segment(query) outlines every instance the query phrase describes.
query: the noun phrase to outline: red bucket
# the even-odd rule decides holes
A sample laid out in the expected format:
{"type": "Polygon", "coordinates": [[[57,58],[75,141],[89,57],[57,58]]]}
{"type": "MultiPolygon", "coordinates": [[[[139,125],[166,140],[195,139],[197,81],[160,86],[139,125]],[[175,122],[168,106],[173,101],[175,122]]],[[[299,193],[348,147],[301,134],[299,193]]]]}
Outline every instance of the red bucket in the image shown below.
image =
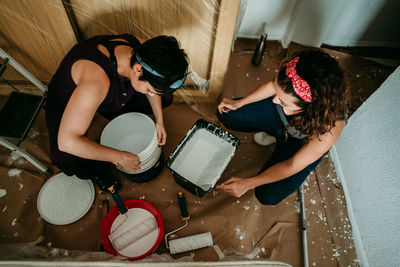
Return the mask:
{"type": "Polygon", "coordinates": [[[158,235],[152,246],[147,250],[140,255],[131,256],[122,254],[115,249],[111,243],[108,237],[111,231],[114,222],[120,214],[118,206],[113,207],[109,212],[103,219],[101,225],[101,239],[104,247],[107,252],[113,255],[118,256],[117,255],[126,257],[132,261],[142,259],[152,254],[158,247],[163,240],[165,232],[164,228],[164,224],[161,215],[157,209],[149,202],[144,200],[136,199],[131,199],[123,202],[128,209],[128,213],[132,209],[142,209],[148,212],[153,216],[156,221],[158,225],[158,235]]]}

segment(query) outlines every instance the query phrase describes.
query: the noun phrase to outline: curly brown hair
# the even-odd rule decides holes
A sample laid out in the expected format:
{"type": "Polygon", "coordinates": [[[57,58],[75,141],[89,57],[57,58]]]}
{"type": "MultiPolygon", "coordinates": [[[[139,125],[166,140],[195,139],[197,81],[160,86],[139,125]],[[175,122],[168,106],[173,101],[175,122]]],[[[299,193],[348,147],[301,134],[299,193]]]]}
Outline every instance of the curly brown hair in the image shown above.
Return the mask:
{"type": "Polygon", "coordinates": [[[301,113],[297,114],[288,119],[290,126],[294,126],[301,134],[309,138],[321,135],[329,131],[334,126],[336,121],[345,119],[347,113],[350,100],[348,87],[346,85],[344,74],[337,61],[328,54],[319,50],[307,50],[296,53],[290,58],[283,60],[277,77],[277,82],[284,92],[294,96],[298,99],[296,104],[302,109],[301,113]],[[294,90],[292,83],[292,79],[286,75],[286,63],[296,57],[300,57],[296,67],[297,74],[310,85],[313,102],[307,102],[300,98],[294,90]]]}

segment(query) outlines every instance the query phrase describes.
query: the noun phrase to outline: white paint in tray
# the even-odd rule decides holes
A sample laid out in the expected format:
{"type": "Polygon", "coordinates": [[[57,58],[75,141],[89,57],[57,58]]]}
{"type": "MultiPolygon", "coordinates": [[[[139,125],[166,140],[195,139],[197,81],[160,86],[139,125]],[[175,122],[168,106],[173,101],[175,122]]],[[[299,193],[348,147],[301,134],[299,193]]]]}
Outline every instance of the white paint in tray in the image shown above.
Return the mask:
{"type": "Polygon", "coordinates": [[[215,135],[205,129],[200,129],[193,134],[193,135],[187,142],[175,159],[171,165],[172,169],[181,176],[188,180],[192,183],[200,187],[204,190],[210,189],[218,180],[235,152],[235,147],[231,144],[215,135]]]}

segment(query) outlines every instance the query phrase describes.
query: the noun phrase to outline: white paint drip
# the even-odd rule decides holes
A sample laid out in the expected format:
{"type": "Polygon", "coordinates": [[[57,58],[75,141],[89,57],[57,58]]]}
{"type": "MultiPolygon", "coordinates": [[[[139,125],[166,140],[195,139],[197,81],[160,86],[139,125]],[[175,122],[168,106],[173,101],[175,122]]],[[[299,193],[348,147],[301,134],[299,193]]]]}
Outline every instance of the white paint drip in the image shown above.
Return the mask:
{"type": "Polygon", "coordinates": [[[11,223],[12,226],[15,226],[16,224],[17,218],[14,218],[11,223]]]}
{"type": "Polygon", "coordinates": [[[312,199],[310,199],[310,201],[314,206],[316,204],[316,200],[312,199]]]}
{"type": "Polygon", "coordinates": [[[5,206],[2,211],[4,214],[5,210],[6,212],[7,206],[5,206]]]}
{"type": "Polygon", "coordinates": [[[10,157],[5,164],[6,166],[10,166],[15,162],[13,161],[17,161],[16,163],[17,165],[21,165],[26,162],[26,161],[21,154],[17,151],[13,151],[10,153],[10,157]]]}
{"type": "Polygon", "coordinates": [[[324,217],[323,216],[322,212],[320,211],[318,211],[318,215],[321,221],[322,221],[326,222],[326,218],[324,217]]]}
{"type": "Polygon", "coordinates": [[[10,154],[11,161],[12,159],[13,161],[23,156],[17,151],[12,151],[10,154]]]}
{"type": "Polygon", "coordinates": [[[295,204],[294,205],[297,213],[300,214],[300,203],[299,202],[295,202],[295,204]]]}
{"type": "Polygon", "coordinates": [[[9,169],[8,176],[10,177],[19,176],[22,172],[22,170],[15,168],[10,170],[9,169]]]}
{"type": "Polygon", "coordinates": [[[236,226],[234,229],[236,233],[236,235],[240,240],[244,240],[244,239],[246,235],[246,234],[247,233],[243,232],[242,231],[243,226],[236,226]]]}
{"type": "Polygon", "coordinates": [[[253,259],[259,254],[260,250],[260,248],[256,247],[254,250],[245,256],[247,259],[253,259]]]}
{"type": "Polygon", "coordinates": [[[22,183],[18,183],[19,185],[19,190],[22,191],[24,185],[22,183]]]}
{"type": "Polygon", "coordinates": [[[221,250],[218,245],[213,245],[213,247],[218,256],[219,260],[220,260],[224,259],[225,255],[224,254],[221,250]]]}
{"type": "Polygon", "coordinates": [[[29,132],[28,136],[30,139],[34,139],[40,135],[40,131],[39,130],[35,128],[31,128],[30,132],[29,132]]]}
{"type": "Polygon", "coordinates": [[[0,198],[5,196],[6,194],[7,196],[7,191],[4,189],[0,189],[0,198]]]}
{"type": "Polygon", "coordinates": [[[52,256],[55,256],[59,254],[59,249],[55,248],[50,251],[50,252],[52,256]]]}

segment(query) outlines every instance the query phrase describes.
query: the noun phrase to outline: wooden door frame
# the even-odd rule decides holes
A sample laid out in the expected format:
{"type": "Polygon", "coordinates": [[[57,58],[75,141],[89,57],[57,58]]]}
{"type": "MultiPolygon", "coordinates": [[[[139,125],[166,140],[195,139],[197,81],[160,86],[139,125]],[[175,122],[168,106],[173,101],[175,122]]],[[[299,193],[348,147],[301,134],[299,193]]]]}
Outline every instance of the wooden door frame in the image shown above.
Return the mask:
{"type": "MultiPolygon", "coordinates": [[[[224,78],[227,71],[231,52],[236,22],[239,13],[241,0],[221,0],[215,39],[210,71],[209,86],[207,92],[204,92],[197,89],[184,89],[183,95],[195,98],[196,101],[201,102],[216,102],[218,99],[223,89],[224,78]]],[[[182,101],[185,99],[178,93],[175,94],[177,101],[182,101]]]]}

